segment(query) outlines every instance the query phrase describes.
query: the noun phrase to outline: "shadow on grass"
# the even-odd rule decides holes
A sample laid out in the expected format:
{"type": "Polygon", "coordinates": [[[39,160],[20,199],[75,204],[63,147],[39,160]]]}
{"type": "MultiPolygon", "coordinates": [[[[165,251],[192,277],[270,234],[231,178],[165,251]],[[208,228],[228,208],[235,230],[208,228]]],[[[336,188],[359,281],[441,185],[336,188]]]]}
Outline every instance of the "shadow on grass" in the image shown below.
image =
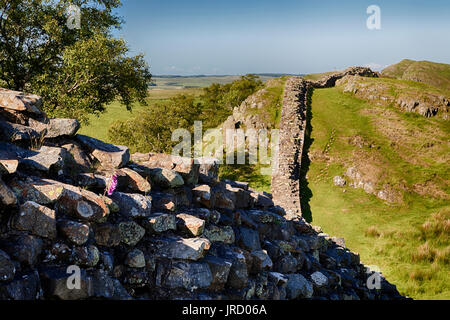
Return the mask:
{"type": "Polygon", "coordinates": [[[308,185],[307,175],[311,162],[309,158],[309,151],[311,146],[314,141],[315,140],[311,138],[311,134],[313,130],[311,123],[313,116],[311,110],[311,104],[314,88],[312,88],[308,91],[307,102],[307,109],[306,113],[307,121],[304,144],[303,149],[301,166],[300,171],[300,198],[302,213],[303,218],[308,222],[311,223],[313,220],[310,204],[310,201],[313,195],[311,190],[308,185]]]}

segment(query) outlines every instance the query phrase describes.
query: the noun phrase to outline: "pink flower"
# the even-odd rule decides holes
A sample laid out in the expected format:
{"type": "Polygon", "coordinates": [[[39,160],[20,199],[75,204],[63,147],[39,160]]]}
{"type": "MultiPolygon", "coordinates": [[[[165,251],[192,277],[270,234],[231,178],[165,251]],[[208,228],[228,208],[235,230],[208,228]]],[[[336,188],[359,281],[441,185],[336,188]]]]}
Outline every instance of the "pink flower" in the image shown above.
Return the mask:
{"type": "Polygon", "coordinates": [[[115,173],[111,176],[110,183],[107,192],[108,196],[111,196],[113,194],[117,187],[118,183],[117,174],[115,173]]]}

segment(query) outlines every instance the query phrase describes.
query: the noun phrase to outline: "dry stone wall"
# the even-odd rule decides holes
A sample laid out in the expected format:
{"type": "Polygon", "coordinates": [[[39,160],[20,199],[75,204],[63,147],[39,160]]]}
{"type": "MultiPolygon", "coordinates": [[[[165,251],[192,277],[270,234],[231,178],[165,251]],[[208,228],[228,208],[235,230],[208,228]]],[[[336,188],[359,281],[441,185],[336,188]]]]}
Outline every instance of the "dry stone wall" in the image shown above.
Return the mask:
{"type": "MultiPolygon", "coordinates": [[[[79,122],[69,119],[49,119],[37,108],[40,98],[3,90],[7,97],[0,97],[0,126],[5,129],[0,136],[0,300],[68,300],[91,299],[114,300],[151,299],[315,299],[339,300],[380,299],[402,299],[396,288],[380,275],[379,287],[371,288],[366,285],[376,274],[360,263],[359,256],[345,248],[343,241],[322,233],[300,218],[290,219],[290,203],[274,204],[271,195],[253,190],[245,183],[218,180],[216,161],[202,161],[159,154],[130,154],[127,147],[113,145],[88,137],[76,134],[79,122]],[[80,287],[73,288],[73,276],[77,269],[80,287]],[[25,133],[35,133],[42,137],[40,145],[33,141],[33,136],[25,133]],[[112,192],[104,192],[110,187],[114,179],[117,188],[112,192]]],[[[303,95],[305,83],[299,79],[292,79],[289,83],[293,91],[303,95]]]]}
{"type": "Polygon", "coordinates": [[[287,213],[287,217],[292,219],[301,216],[300,191],[300,170],[306,127],[306,117],[308,93],[311,88],[310,83],[299,77],[291,77],[287,82],[284,90],[283,105],[280,122],[280,128],[278,156],[272,177],[271,188],[275,205],[280,205],[284,207],[287,213]]]}

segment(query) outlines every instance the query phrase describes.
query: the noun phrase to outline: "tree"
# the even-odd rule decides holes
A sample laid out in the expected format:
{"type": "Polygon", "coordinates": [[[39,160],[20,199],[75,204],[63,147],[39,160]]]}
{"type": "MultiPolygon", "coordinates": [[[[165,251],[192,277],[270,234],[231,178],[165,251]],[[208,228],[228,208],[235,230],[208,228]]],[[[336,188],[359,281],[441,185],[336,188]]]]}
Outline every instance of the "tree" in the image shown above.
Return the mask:
{"type": "Polygon", "coordinates": [[[108,133],[109,140],[116,144],[125,145],[129,146],[132,152],[149,152],[170,153],[172,147],[178,143],[171,140],[173,132],[177,129],[187,129],[193,132],[194,121],[199,120],[198,116],[201,112],[201,105],[193,95],[178,95],[165,102],[157,103],[147,110],[140,113],[137,117],[124,121],[119,120],[111,124],[108,133]]]}
{"type": "Polygon", "coordinates": [[[102,112],[107,104],[118,98],[128,109],[136,100],[144,103],[151,75],[142,55],[129,57],[126,45],[123,40],[115,39],[110,33],[121,26],[122,20],[112,12],[122,4],[120,0],[0,0],[0,82],[10,89],[35,93],[43,96],[43,109],[51,116],[61,116],[74,117],[86,122],[88,114],[102,112]],[[80,8],[81,19],[80,28],[71,28],[67,25],[68,17],[68,9],[72,4],[80,8]]]}
{"type": "Polygon", "coordinates": [[[204,115],[202,120],[205,122],[204,127],[210,128],[220,126],[232,112],[234,108],[240,106],[245,99],[260,89],[264,86],[263,82],[256,75],[248,74],[250,75],[241,76],[240,80],[236,80],[231,83],[222,85],[218,84],[213,84],[203,89],[203,94],[200,96],[203,104],[203,111],[204,115]]]}

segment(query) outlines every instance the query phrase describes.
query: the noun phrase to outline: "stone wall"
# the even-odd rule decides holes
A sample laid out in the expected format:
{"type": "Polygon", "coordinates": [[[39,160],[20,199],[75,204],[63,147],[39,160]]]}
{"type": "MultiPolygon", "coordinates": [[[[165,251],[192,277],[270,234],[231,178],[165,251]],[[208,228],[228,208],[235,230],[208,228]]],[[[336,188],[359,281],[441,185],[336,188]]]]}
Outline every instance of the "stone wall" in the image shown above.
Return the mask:
{"type": "MultiPolygon", "coordinates": [[[[2,90],[0,101],[0,300],[93,299],[114,300],[149,299],[329,299],[333,300],[386,299],[402,299],[396,288],[380,274],[379,289],[369,289],[366,283],[376,275],[360,263],[359,256],[345,248],[344,240],[331,237],[299,218],[290,220],[292,206],[290,198],[276,206],[271,195],[250,189],[247,183],[218,180],[216,161],[202,161],[159,154],[130,154],[127,147],[112,145],[87,136],[77,135],[78,121],[69,119],[48,119],[38,108],[39,97],[2,90]],[[72,287],[74,273],[79,270],[80,289],[72,287]]],[[[294,77],[288,84],[286,99],[303,99],[307,83],[294,77]]],[[[292,127],[301,122],[293,113],[285,114],[284,120],[292,121],[292,127]]],[[[293,156],[302,151],[298,146],[293,156]]]]}
{"type": "Polygon", "coordinates": [[[301,216],[300,191],[300,171],[306,127],[306,117],[308,92],[311,88],[310,83],[299,77],[291,77],[287,82],[284,90],[283,105],[280,122],[280,128],[278,158],[274,172],[272,176],[271,189],[273,195],[274,203],[285,208],[288,218],[293,218],[301,216]]]}

